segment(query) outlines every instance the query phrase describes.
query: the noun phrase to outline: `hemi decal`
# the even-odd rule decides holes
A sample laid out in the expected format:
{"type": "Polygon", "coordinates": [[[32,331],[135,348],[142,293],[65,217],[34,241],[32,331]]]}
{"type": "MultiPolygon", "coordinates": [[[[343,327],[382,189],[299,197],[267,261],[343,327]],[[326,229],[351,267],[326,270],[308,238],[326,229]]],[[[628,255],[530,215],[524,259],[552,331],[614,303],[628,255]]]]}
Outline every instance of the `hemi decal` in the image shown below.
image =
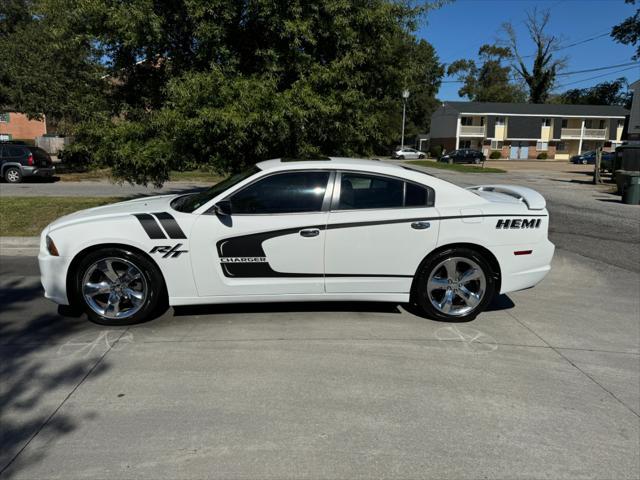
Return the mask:
{"type": "Polygon", "coordinates": [[[168,213],[164,212],[152,213],[160,222],[163,228],[167,234],[171,239],[185,239],[187,238],[182,230],[172,215],[168,213]]]}
{"type": "Polygon", "coordinates": [[[144,213],[134,214],[134,215],[138,220],[150,239],[165,239],[167,238],[158,224],[155,218],[149,214],[144,213]]]}

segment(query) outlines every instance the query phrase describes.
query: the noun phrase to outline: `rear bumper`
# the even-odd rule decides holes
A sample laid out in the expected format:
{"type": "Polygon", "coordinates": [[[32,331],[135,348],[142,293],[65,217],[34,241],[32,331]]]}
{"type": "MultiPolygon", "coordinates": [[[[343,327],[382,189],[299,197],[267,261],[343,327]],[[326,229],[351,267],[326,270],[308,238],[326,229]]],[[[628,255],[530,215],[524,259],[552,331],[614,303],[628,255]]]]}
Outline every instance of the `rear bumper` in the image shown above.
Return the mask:
{"type": "Polygon", "coordinates": [[[21,170],[24,177],[30,176],[45,177],[50,177],[54,175],[55,171],[55,167],[39,167],[23,166],[21,170]]]}
{"type": "Polygon", "coordinates": [[[551,263],[555,249],[555,245],[548,240],[526,247],[520,246],[516,248],[512,246],[500,247],[501,251],[499,257],[501,265],[501,286],[500,293],[506,293],[526,289],[534,286],[542,280],[549,272],[551,268],[551,263]],[[520,255],[516,256],[513,252],[517,250],[528,250],[532,250],[532,253],[528,255],[520,255]]]}

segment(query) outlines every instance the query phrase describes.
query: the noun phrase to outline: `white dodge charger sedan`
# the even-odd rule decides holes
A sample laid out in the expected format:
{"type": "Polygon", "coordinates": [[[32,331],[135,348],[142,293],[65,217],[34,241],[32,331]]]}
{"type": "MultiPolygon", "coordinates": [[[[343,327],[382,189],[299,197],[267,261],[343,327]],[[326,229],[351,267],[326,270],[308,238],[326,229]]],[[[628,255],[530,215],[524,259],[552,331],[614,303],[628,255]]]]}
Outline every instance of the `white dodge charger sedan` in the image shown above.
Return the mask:
{"type": "Polygon", "coordinates": [[[147,197],[76,212],[52,223],[42,231],[39,264],[46,297],[58,303],[84,309],[93,322],[111,325],[126,325],[150,319],[168,305],[296,301],[363,301],[412,302],[428,317],[443,320],[472,319],[488,305],[494,295],[534,287],[548,272],[555,247],[547,238],[549,218],[543,196],[528,188],[502,185],[486,185],[465,189],[411,168],[377,161],[338,158],[298,161],[269,159],[200,193],[147,197]]]}

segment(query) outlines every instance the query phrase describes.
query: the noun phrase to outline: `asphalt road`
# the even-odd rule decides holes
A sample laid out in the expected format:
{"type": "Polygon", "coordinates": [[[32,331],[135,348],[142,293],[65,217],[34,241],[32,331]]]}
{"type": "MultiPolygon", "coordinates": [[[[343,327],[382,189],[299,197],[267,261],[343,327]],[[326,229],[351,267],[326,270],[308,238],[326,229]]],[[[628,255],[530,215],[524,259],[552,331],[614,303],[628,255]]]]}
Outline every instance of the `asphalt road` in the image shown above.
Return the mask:
{"type": "MultiPolygon", "coordinates": [[[[403,306],[369,303],[238,305],[172,309],[156,321],[130,328],[110,329],[89,324],[84,318],[59,317],[54,305],[42,298],[35,259],[0,256],[0,478],[374,478],[640,478],[640,276],[637,269],[638,213],[631,207],[601,200],[613,197],[576,182],[554,182],[545,173],[510,174],[507,182],[534,185],[548,198],[552,221],[552,240],[559,245],[550,275],[536,288],[499,297],[489,311],[468,323],[443,323],[421,318],[403,306]],[[615,250],[610,259],[600,250],[615,250]]],[[[457,183],[505,182],[505,177],[457,175],[457,183]]]]}

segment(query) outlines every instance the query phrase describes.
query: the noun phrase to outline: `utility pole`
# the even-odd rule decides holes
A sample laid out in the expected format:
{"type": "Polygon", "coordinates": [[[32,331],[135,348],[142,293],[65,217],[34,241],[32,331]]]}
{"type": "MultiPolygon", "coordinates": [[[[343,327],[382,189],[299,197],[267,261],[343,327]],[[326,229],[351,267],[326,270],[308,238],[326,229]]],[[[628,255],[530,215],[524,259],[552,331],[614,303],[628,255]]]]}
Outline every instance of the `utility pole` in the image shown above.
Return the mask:
{"type": "Polygon", "coordinates": [[[598,184],[602,183],[600,176],[601,161],[602,155],[602,146],[601,146],[596,149],[596,153],[594,169],[593,183],[598,184]]]}
{"type": "Polygon", "coordinates": [[[406,108],[406,102],[409,96],[410,92],[406,89],[402,91],[403,105],[402,127],[401,142],[401,149],[404,149],[404,139],[405,130],[406,108]]]}

